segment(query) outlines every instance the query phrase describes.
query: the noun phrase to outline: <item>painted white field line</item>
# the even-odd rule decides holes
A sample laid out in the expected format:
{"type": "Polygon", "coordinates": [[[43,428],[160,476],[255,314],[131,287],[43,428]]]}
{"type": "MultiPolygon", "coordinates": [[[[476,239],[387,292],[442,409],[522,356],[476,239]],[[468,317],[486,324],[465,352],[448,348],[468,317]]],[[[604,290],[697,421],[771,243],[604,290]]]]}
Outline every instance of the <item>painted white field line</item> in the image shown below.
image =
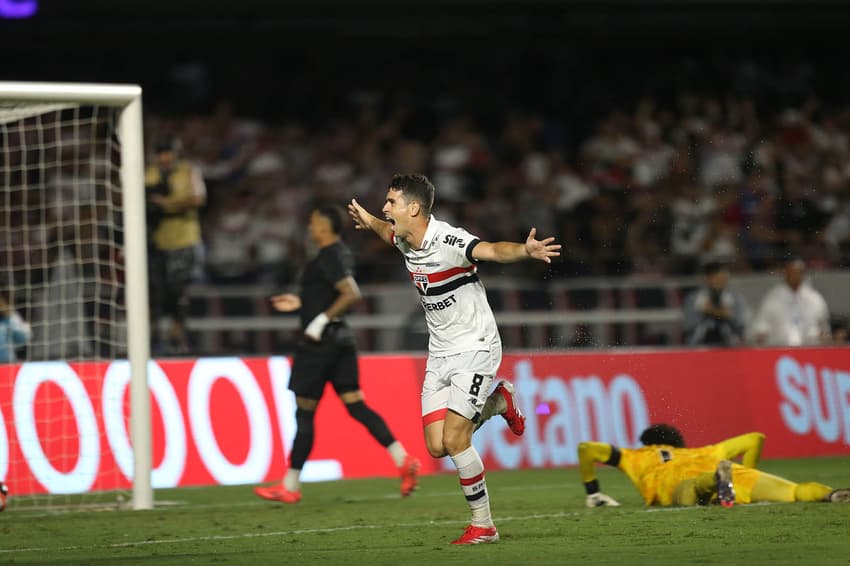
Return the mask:
{"type": "MultiPolygon", "coordinates": [[[[171,509],[184,509],[190,506],[194,509],[209,509],[264,506],[268,506],[270,503],[257,499],[254,495],[249,495],[244,502],[212,503],[190,503],[185,500],[172,499],[166,500],[155,500],[154,504],[157,511],[167,511],[171,509]]],[[[70,506],[66,508],[28,508],[23,504],[19,504],[14,512],[24,514],[29,518],[35,518],[53,516],[62,513],[88,512],[91,510],[70,506]]],[[[564,484],[539,484],[541,485],[523,486],[516,485],[508,486],[498,486],[497,491],[520,491],[563,489],[567,490],[571,487],[564,484]]],[[[385,494],[369,496],[347,496],[341,499],[346,502],[360,502],[401,499],[399,492],[389,492],[385,494]]],[[[417,490],[412,497],[416,498],[451,497],[458,495],[460,491],[459,487],[457,490],[443,491],[427,490],[417,490]]],[[[103,506],[108,510],[123,510],[112,507],[103,506]]],[[[192,486],[183,488],[181,490],[197,489],[192,486]]]]}
{"type": "MultiPolygon", "coordinates": [[[[69,551],[131,547],[138,546],[216,541],[310,534],[330,533],[357,530],[369,530],[401,527],[406,528],[414,528],[443,525],[466,524],[468,520],[441,520],[387,525],[383,524],[361,525],[353,525],[334,527],[307,529],[300,529],[259,533],[245,533],[230,535],[216,535],[168,539],[148,540],[114,543],[104,545],[68,546],[58,548],[40,547],[30,547],[14,549],[0,549],[0,555],[23,553],[54,551],[69,551]]],[[[499,523],[516,521],[535,520],[544,520],[580,516],[590,511],[588,510],[502,517],[498,519],[499,523]]],[[[691,506],[687,507],[659,507],[645,508],[643,512],[670,512],[689,511],[710,508],[705,506],[691,506]]],[[[745,508],[750,507],[757,507],[776,504],[769,502],[761,502],[740,506],[745,508]]]]}
{"type": "MultiPolygon", "coordinates": [[[[216,541],[310,534],[319,534],[358,530],[368,530],[392,528],[419,528],[429,526],[467,524],[469,520],[443,520],[406,523],[359,525],[309,529],[302,529],[257,533],[245,533],[229,535],[217,535],[189,537],[170,539],[145,540],[97,545],[75,545],[56,548],[44,547],[30,547],[14,549],[0,549],[0,554],[6,554],[57,551],[61,552],[98,549],[121,548],[137,546],[202,542],[216,541]]],[[[579,512],[561,512],[557,513],[534,514],[510,517],[499,517],[499,523],[505,522],[531,520],[545,520],[577,516],[579,512]]]]}

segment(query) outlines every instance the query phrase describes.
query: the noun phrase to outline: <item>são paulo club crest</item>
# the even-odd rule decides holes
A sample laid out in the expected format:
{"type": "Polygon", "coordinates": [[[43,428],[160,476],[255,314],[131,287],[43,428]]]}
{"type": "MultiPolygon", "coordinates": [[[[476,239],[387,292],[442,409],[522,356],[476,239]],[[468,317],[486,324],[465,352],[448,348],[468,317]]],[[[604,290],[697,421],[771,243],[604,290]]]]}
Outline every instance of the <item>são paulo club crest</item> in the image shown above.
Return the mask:
{"type": "Polygon", "coordinates": [[[429,281],[427,274],[421,273],[414,273],[413,276],[413,281],[416,287],[420,289],[423,293],[427,292],[429,281]]]}

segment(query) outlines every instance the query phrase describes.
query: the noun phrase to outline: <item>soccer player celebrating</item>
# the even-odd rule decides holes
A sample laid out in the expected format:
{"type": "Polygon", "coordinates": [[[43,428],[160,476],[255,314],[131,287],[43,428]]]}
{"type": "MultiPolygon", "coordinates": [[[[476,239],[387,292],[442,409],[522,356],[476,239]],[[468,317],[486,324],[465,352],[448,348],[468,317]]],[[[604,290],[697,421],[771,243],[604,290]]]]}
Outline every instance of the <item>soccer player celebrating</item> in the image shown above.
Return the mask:
{"type": "Polygon", "coordinates": [[[727,439],[719,443],[695,448],[686,448],[681,432],[669,425],[657,423],[641,433],[640,441],[645,445],[637,449],[627,449],[600,442],[581,442],[578,448],[580,474],[587,493],[586,503],[588,507],[607,506],[620,506],[617,501],[600,491],[599,483],[595,476],[594,463],[602,463],[616,467],[625,473],[637,489],[647,506],[696,505],[717,502],[726,507],[731,507],[736,503],[815,501],[844,502],[850,501],[850,489],[835,489],[816,482],[798,483],[755,469],[759,461],[765,436],[761,433],[753,432],[727,439]],[[740,455],[743,463],[737,464],[729,461],[740,455]]]}
{"type": "Polygon", "coordinates": [[[482,241],[465,230],[439,220],[431,213],[436,189],[426,176],[420,174],[394,175],[390,183],[382,211],[386,220],[376,218],[353,199],[348,209],[358,229],[369,229],[402,253],[412,281],[419,293],[429,332],[429,352],[421,398],[425,440],[430,454],[436,458],[449,455],[458,471],[461,486],[472,513],[471,523],[453,544],[470,544],[496,542],[499,536],[491,516],[482,460],[470,440],[477,425],[497,413],[503,416],[514,434],[522,435],[526,421],[516,405],[513,386],[503,380],[488,394],[501,361],[501,340],[484,288],[476,272],[478,261],[514,262],[531,258],[549,263],[562,246],[552,243],[554,238],[536,239],[533,227],[524,243],[482,241]]]}
{"type": "Polygon", "coordinates": [[[366,404],[359,383],[358,360],[353,334],[341,318],[350,306],[362,298],[353,274],[354,259],[349,249],[340,238],[342,215],[336,207],[327,206],[313,209],[308,226],[310,236],[320,249],[318,255],[307,264],[300,278],[302,296],[286,293],[271,298],[277,311],[288,312],[299,310],[305,338],[295,351],[289,388],[296,394],[296,419],[297,429],[290,455],[290,466],[280,486],[255,488],[255,493],[266,499],[294,504],[301,500],[300,473],[313,446],[315,412],[327,382],[332,383],[350,415],[364,426],[375,439],[386,448],[399,470],[401,481],[401,496],[408,496],[415,489],[420,462],[408,454],[403,446],[393,435],[382,418],[366,404]]]}

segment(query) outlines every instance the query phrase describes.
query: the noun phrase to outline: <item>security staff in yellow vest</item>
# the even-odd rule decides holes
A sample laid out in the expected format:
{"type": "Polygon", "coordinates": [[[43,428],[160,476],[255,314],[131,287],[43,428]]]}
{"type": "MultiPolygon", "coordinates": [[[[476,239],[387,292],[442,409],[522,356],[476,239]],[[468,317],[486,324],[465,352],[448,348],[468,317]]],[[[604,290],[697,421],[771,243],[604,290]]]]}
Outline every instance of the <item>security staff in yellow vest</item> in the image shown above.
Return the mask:
{"type": "MultiPolygon", "coordinates": [[[[152,335],[159,336],[159,321],[164,316],[170,319],[166,348],[168,353],[181,354],[189,350],[185,321],[188,310],[187,288],[200,275],[203,250],[198,209],[206,203],[206,189],[200,170],[188,161],[179,157],[179,142],[171,137],[157,141],[154,147],[155,161],[146,169],[147,209],[149,244],[149,262],[151,297],[152,335]]],[[[155,351],[159,345],[158,339],[155,343],[155,351]]]]}

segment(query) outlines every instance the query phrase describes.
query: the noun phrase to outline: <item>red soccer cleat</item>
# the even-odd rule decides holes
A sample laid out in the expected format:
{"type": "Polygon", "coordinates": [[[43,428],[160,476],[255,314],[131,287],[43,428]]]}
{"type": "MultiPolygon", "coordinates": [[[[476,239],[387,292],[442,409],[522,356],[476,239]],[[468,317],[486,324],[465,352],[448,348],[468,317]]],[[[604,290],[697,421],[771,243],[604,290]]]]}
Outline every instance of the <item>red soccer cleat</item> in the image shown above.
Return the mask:
{"type": "Polygon", "coordinates": [[[499,539],[499,535],[495,527],[480,527],[469,525],[465,529],[463,534],[457,539],[451,542],[454,545],[462,545],[486,543],[496,543],[499,539]]]}
{"type": "Polygon", "coordinates": [[[263,498],[268,500],[281,502],[289,504],[297,504],[301,499],[301,493],[287,491],[281,484],[276,486],[266,487],[258,487],[254,488],[255,494],[263,498]]]}
{"type": "Polygon", "coordinates": [[[504,399],[506,403],[506,410],[502,415],[508,424],[509,428],[515,435],[520,436],[524,433],[525,427],[525,417],[519,409],[515,401],[515,388],[510,382],[504,381],[500,381],[496,388],[494,389],[494,393],[499,393],[504,399]]]}
{"type": "Polygon", "coordinates": [[[418,485],[418,474],[421,464],[418,459],[407,454],[403,464],[399,469],[401,480],[401,497],[407,497],[415,490],[418,485]]]}

